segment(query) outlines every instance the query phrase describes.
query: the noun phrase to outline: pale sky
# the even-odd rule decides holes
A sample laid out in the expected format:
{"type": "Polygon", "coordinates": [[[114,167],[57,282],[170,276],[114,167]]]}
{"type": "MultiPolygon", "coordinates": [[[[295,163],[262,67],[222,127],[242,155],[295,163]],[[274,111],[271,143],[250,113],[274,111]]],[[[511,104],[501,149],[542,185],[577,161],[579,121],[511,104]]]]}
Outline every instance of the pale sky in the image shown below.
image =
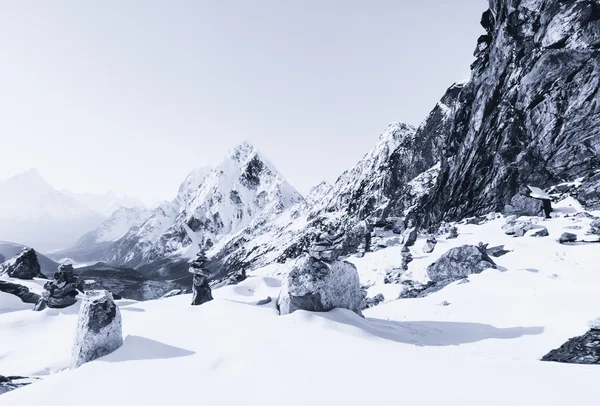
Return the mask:
{"type": "Polygon", "coordinates": [[[478,24],[487,0],[376,0],[297,0],[184,1],[174,0],[35,1],[0,1],[0,180],[34,167],[56,188],[99,193],[111,190],[140,198],[147,204],[173,198],[180,182],[195,166],[216,165],[230,148],[242,140],[250,140],[302,194],[322,180],[332,182],[371,149],[386,126],[396,120],[418,125],[452,83],[467,79],[477,39],[484,31],[478,24]]]}

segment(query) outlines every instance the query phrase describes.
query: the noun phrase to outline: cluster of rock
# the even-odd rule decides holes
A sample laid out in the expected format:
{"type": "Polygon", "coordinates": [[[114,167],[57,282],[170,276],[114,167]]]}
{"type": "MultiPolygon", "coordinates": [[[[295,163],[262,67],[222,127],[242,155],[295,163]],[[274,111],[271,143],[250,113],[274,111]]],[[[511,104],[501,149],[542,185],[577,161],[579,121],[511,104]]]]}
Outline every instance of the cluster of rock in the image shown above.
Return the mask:
{"type": "Polygon", "coordinates": [[[112,295],[106,290],[99,290],[97,291],[89,291],[85,294],[78,317],[74,343],[71,360],[71,368],[76,368],[85,363],[96,359],[111,353],[123,345],[122,323],[120,311],[113,299],[112,295]]]}
{"type": "Polygon", "coordinates": [[[401,252],[402,260],[401,266],[404,271],[408,271],[408,264],[413,261],[414,258],[410,252],[410,250],[407,245],[404,245],[401,252]]]}
{"type": "Polygon", "coordinates": [[[84,292],[84,282],[74,274],[73,266],[69,264],[65,264],[60,266],[58,271],[54,275],[53,280],[49,281],[44,284],[44,292],[34,308],[37,312],[47,308],[64,308],[72,305],[76,303],[78,294],[84,292]]]}
{"type": "Polygon", "coordinates": [[[327,235],[322,235],[315,241],[308,254],[300,258],[292,269],[284,279],[281,292],[277,300],[277,306],[281,315],[290,314],[297,310],[324,312],[337,308],[345,308],[361,315],[363,295],[361,291],[358,272],[355,266],[349,262],[337,260],[333,246],[335,242],[327,235]]]}
{"type": "Polygon", "coordinates": [[[193,273],[193,277],[192,290],[193,296],[191,305],[195,306],[197,305],[201,305],[209,301],[213,300],[211,287],[209,283],[210,273],[206,268],[207,258],[204,252],[200,252],[195,260],[191,262],[189,272],[193,273]]]}
{"type": "Polygon", "coordinates": [[[5,274],[11,277],[21,279],[29,280],[37,277],[46,278],[41,272],[41,268],[35,250],[28,248],[24,248],[22,252],[10,260],[3,263],[0,267],[0,274],[5,274]]]}
{"type": "Polygon", "coordinates": [[[361,308],[362,310],[374,307],[384,302],[385,298],[383,294],[380,293],[371,298],[365,296],[362,303],[361,308]]]}
{"type": "Polygon", "coordinates": [[[533,223],[529,220],[518,220],[516,215],[511,215],[506,217],[506,223],[502,227],[506,235],[511,235],[517,237],[521,237],[525,235],[529,230],[533,229],[533,223]]]}

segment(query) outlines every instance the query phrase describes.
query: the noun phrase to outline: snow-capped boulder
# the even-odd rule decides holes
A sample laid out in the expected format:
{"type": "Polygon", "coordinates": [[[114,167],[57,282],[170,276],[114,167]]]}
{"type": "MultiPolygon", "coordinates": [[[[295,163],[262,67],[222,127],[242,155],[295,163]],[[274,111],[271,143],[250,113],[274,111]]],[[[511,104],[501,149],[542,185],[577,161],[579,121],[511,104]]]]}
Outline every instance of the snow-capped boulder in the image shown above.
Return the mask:
{"type": "Polygon", "coordinates": [[[531,221],[527,220],[525,221],[517,220],[516,216],[513,215],[506,218],[506,223],[502,226],[502,230],[508,235],[512,235],[516,237],[520,237],[524,236],[527,231],[533,229],[533,225],[531,221]]]}
{"type": "Polygon", "coordinates": [[[190,265],[189,272],[193,273],[193,281],[192,285],[193,299],[191,305],[195,306],[203,304],[209,301],[213,300],[211,288],[209,282],[210,272],[205,267],[207,259],[204,253],[200,252],[195,260],[190,265]]]}
{"type": "Polygon", "coordinates": [[[600,328],[593,328],[582,336],[571,338],[567,342],[557,349],[551,351],[542,358],[542,361],[549,361],[565,363],[582,364],[600,364],[600,328]]]}
{"type": "Polygon", "coordinates": [[[560,236],[559,241],[561,244],[575,242],[577,241],[577,235],[573,233],[565,232],[560,236]]]}
{"type": "Polygon", "coordinates": [[[297,310],[303,310],[321,312],[329,311],[335,308],[343,308],[348,309],[360,315],[363,296],[360,287],[359,276],[356,268],[353,264],[343,261],[324,262],[310,256],[306,256],[299,259],[288,275],[284,277],[282,288],[277,303],[281,315],[290,314],[297,310]]]}
{"type": "Polygon", "coordinates": [[[120,310],[114,301],[112,296],[108,291],[102,290],[86,292],[79,314],[77,324],[74,344],[72,353],[71,364],[71,368],[76,368],[85,363],[96,359],[111,353],[123,345],[122,324],[120,310]]]}
{"type": "Polygon", "coordinates": [[[422,249],[423,253],[429,253],[433,252],[437,243],[437,239],[433,236],[431,236],[431,237],[427,239],[425,244],[422,249]]]}
{"type": "Polygon", "coordinates": [[[58,271],[55,274],[53,280],[49,281],[44,284],[44,291],[34,310],[41,311],[47,307],[52,308],[64,308],[72,305],[76,303],[78,294],[84,291],[83,281],[74,274],[73,266],[69,264],[65,264],[60,266],[58,271]]]}
{"type": "Polygon", "coordinates": [[[11,277],[21,279],[32,279],[36,277],[45,277],[41,274],[41,270],[35,250],[26,247],[21,253],[3,264],[0,269],[0,274],[6,274],[11,277]]]}
{"type": "Polygon", "coordinates": [[[427,268],[427,274],[431,281],[436,282],[459,280],[473,274],[478,274],[487,269],[496,267],[495,263],[486,252],[478,247],[471,245],[466,245],[451,249],[427,268]]]}
{"type": "Polygon", "coordinates": [[[449,239],[454,239],[458,238],[458,229],[456,226],[452,226],[449,230],[449,232],[446,238],[449,239]]]}

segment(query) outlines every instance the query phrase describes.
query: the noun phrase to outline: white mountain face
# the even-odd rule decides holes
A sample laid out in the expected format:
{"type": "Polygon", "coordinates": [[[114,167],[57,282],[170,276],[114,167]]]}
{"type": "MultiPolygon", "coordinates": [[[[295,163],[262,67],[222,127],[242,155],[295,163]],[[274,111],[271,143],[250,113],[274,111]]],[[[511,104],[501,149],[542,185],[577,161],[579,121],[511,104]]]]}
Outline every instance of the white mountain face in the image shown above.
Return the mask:
{"type": "Polygon", "coordinates": [[[69,196],[55,189],[41,177],[37,171],[32,169],[0,183],[0,240],[10,241],[34,247],[42,251],[51,251],[71,245],[82,235],[98,226],[104,219],[103,215],[93,210],[69,196]]]}
{"type": "Polygon", "coordinates": [[[259,152],[254,146],[247,142],[242,142],[229,152],[223,161],[207,174],[205,170],[191,174],[183,183],[175,200],[157,208],[152,216],[138,228],[133,229],[111,249],[107,255],[106,261],[136,266],[171,256],[187,258],[194,256],[200,247],[208,248],[246,228],[256,219],[265,219],[282,212],[287,208],[303,201],[302,197],[259,152]]]}
{"type": "Polygon", "coordinates": [[[114,192],[110,191],[104,194],[82,193],[73,192],[66,190],[61,192],[71,197],[80,203],[108,217],[112,215],[116,211],[123,207],[128,208],[145,208],[145,206],[140,200],[126,195],[120,196],[116,195],[114,192]]]}

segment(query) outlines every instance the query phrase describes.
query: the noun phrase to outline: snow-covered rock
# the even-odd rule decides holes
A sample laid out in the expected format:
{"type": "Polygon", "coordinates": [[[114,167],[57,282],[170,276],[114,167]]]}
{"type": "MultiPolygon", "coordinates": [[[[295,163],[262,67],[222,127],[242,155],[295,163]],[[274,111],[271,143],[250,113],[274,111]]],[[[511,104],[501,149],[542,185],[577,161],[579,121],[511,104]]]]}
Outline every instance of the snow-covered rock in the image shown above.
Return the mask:
{"type": "Polygon", "coordinates": [[[458,280],[467,277],[472,274],[478,274],[487,269],[496,268],[494,261],[490,258],[484,250],[472,245],[464,245],[464,246],[453,248],[445,253],[435,262],[427,267],[427,274],[430,280],[434,282],[441,282],[458,280]]]}
{"type": "Polygon", "coordinates": [[[433,236],[426,240],[426,242],[422,249],[423,253],[429,253],[433,252],[437,243],[437,239],[433,236]]]}
{"type": "Polygon", "coordinates": [[[506,224],[501,227],[507,235],[511,235],[517,237],[521,237],[525,235],[529,230],[533,229],[533,225],[530,219],[525,221],[521,220],[518,220],[516,216],[513,215],[506,218],[506,224]]]}
{"type": "Polygon", "coordinates": [[[42,276],[41,269],[35,250],[28,248],[24,248],[20,254],[0,265],[0,275],[7,274],[8,276],[20,279],[31,279],[42,276]]]}
{"type": "Polygon", "coordinates": [[[76,276],[72,265],[61,265],[58,271],[54,275],[53,280],[49,281],[44,284],[44,291],[40,299],[36,305],[35,310],[39,311],[43,310],[47,307],[52,308],[64,308],[72,305],[76,303],[79,292],[83,292],[83,281],[76,276]]]}
{"type": "Polygon", "coordinates": [[[111,353],[123,345],[123,341],[122,324],[120,311],[109,292],[100,290],[101,291],[87,291],[79,312],[71,360],[71,368],[76,368],[87,362],[91,361],[111,353]]]}
{"type": "Polygon", "coordinates": [[[281,315],[293,313],[297,310],[324,312],[337,308],[344,308],[361,315],[361,305],[363,297],[361,292],[358,274],[356,268],[353,264],[343,261],[335,261],[330,264],[307,256],[298,260],[296,264],[285,278],[277,303],[281,315]]]}

